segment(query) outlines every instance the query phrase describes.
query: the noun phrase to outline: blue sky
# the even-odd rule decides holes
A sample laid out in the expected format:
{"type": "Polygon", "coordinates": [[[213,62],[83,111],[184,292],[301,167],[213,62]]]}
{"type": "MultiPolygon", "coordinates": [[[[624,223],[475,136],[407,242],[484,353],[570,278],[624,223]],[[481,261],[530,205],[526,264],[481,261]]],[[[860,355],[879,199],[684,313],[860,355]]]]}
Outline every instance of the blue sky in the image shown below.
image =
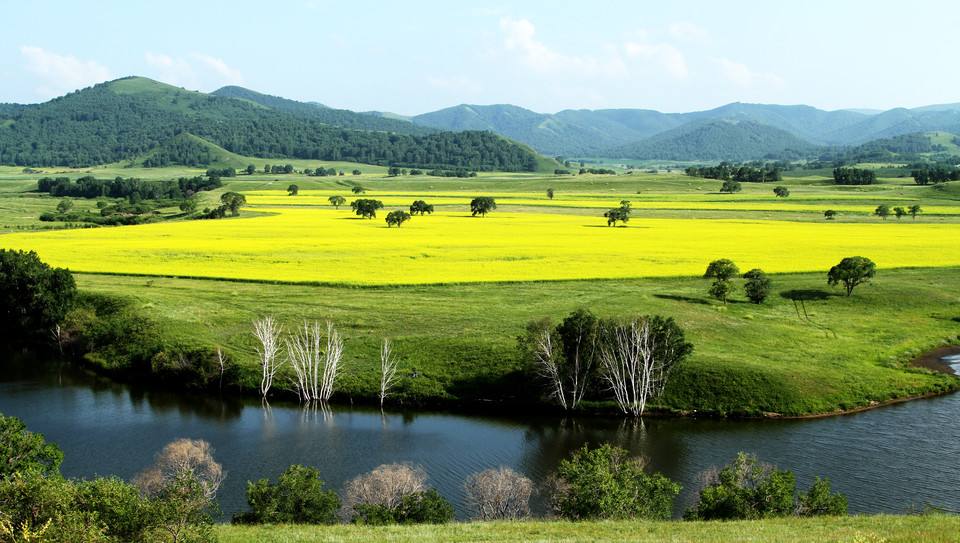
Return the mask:
{"type": "Polygon", "coordinates": [[[178,1],[71,2],[0,0],[5,25],[0,40],[0,102],[38,102],[97,82],[127,75],[143,75],[191,89],[209,91],[231,83],[267,93],[357,110],[380,109],[411,115],[461,103],[510,103],[548,113],[569,108],[647,108],[673,112],[706,109],[734,101],[814,105],[825,109],[906,107],[960,101],[960,72],[954,61],[960,48],[960,5],[954,1],[915,0],[908,2],[845,0],[792,2],[764,1],[479,1],[422,1],[392,2],[315,0],[258,2],[178,1]]]}

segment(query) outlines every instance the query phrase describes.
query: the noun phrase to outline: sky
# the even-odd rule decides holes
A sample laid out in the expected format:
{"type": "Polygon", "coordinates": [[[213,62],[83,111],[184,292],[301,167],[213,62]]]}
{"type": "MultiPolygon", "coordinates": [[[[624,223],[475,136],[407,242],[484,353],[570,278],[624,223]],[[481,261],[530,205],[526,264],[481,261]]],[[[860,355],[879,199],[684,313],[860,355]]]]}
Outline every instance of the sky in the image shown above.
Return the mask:
{"type": "Polygon", "coordinates": [[[270,2],[221,1],[94,1],[0,0],[5,27],[0,35],[0,102],[35,103],[106,80],[131,75],[144,76],[206,93],[225,85],[239,85],[264,93],[360,111],[375,110],[417,114],[463,103],[484,104],[510,103],[544,113],[568,109],[639,108],[678,112],[707,109],[731,102],[807,104],[825,109],[910,107],[960,101],[960,71],[953,60],[960,49],[960,4],[954,0],[913,0],[907,3],[886,0],[726,1],[460,1],[274,0],[270,2]]]}

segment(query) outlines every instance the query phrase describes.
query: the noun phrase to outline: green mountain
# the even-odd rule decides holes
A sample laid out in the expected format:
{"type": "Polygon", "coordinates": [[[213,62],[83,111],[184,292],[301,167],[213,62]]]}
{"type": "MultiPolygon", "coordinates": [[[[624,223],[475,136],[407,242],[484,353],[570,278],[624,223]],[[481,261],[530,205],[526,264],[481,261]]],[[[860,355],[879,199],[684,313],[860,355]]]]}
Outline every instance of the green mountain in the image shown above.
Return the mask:
{"type": "Polygon", "coordinates": [[[232,153],[247,156],[351,161],[386,165],[527,171],[536,169],[539,158],[529,148],[488,132],[405,134],[374,130],[359,130],[330,125],[312,116],[280,110],[247,100],[188,91],[144,78],[129,77],[83,89],[44,103],[7,108],[0,122],[0,163],[27,166],[84,166],[129,160],[145,154],[182,133],[195,135],[232,153]]]}
{"type": "Polygon", "coordinates": [[[215,144],[189,133],[181,133],[163,142],[146,153],[131,160],[130,164],[134,166],[153,167],[163,167],[173,165],[180,165],[200,167],[212,166],[221,168],[230,167],[238,169],[243,168],[250,162],[243,157],[230,152],[215,144]]]}
{"type": "Polygon", "coordinates": [[[280,97],[260,93],[238,86],[226,86],[212,92],[211,95],[248,101],[267,108],[317,120],[325,124],[351,129],[393,132],[405,134],[427,134],[437,131],[401,120],[375,116],[341,109],[334,109],[315,102],[301,102],[280,97]]]}
{"type": "Polygon", "coordinates": [[[939,131],[899,135],[888,138],[883,138],[871,141],[852,148],[844,148],[835,152],[835,156],[827,156],[833,160],[847,163],[870,162],[902,162],[943,161],[952,156],[954,161],[960,154],[960,137],[953,133],[939,131]]]}
{"type": "Polygon", "coordinates": [[[960,133],[960,109],[948,106],[930,106],[913,109],[896,108],[875,115],[871,115],[859,122],[829,134],[828,137],[835,142],[848,145],[855,145],[878,139],[924,132],[942,131],[960,133]]]}
{"type": "Polygon", "coordinates": [[[741,161],[768,158],[786,158],[807,156],[816,150],[816,146],[784,130],[752,121],[714,120],[685,125],[656,135],[642,141],[610,150],[606,155],[611,157],[637,159],[685,160],[718,160],[741,161]]]}

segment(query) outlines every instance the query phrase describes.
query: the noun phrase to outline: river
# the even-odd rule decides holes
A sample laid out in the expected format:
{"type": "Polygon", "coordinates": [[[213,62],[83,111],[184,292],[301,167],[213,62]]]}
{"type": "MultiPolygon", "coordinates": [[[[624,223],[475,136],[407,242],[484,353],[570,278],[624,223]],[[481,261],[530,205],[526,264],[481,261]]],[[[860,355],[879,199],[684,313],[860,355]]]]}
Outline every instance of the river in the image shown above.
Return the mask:
{"type": "Polygon", "coordinates": [[[169,441],[183,437],[209,440],[228,475],[217,498],[226,517],[245,507],[246,480],[276,476],[292,462],[317,466],[330,487],[339,490],[345,481],[382,463],[410,462],[424,466],[434,486],[457,506],[458,517],[464,515],[462,483],[473,472],[500,465],[510,466],[540,483],[570,451],[587,443],[613,442],[648,458],[652,467],[684,485],[677,507],[678,514],[696,498],[699,474],[710,467],[728,462],[741,450],[756,453],[763,460],[794,471],[803,489],[818,475],[829,476],[835,489],[847,494],[853,513],[907,512],[931,505],[960,512],[960,394],[903,403],[852,415],[814,420],[736,421],[650,418],[642,424],[618,419],[529,416],[482,416],[432,412],[398,412],[334,406],[328,413],[287,404],[264,409],[258,402],[180,395],[118,384],[60,364],[8,364],[0,380],[0,412],[22,418],[31,430],[42,433],[64,450],[63,472],[68,476],[116,475],[128,479],[151,462],[153,455],[169,441]]]}

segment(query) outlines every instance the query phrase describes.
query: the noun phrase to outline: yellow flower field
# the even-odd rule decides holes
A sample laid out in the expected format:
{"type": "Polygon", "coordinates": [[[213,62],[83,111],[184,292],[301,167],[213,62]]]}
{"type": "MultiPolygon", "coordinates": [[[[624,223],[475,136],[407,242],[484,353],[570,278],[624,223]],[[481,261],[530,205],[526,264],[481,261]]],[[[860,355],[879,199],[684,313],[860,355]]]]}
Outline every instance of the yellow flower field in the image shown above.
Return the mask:
{"type": "MultiPolygon", "coordinates": [[[[498,205],[541,207],[606,209],[619,206],[620,201],[625,199],[631,201],[633,209],[745,211],[771,211],[823,213],[827,208],[843,213],[872,214],[879,204],[884,203],[892,207],[899,205],[906,207],[917,201],[886,196],[862,197],[851,197],[844,203],[822,203],[817,201],[825,198],[821,195],[805,196],[791,199],[763,198],[755,194],[733,195],[701,194],[649,194],[623,195],[569,194],[559,195],[551,200],[540,194],[528,193],[483,194],[495,197],[498,205]]],[[[294,198],[276,190],[245,191],[248,204],[258,206],[315,206],[330,207],[328,197],[336,195],[343,196],[349,202],[358,198],[370,198],[380,200],[387,206],[408,207],[413,200],[422,199],[436,206],[448,206],[457,205],[467,207],[476,193],[459,193],[449,192],[437,193],[393,192],[377,191],[373,194],[357,196],[346,190],[340,191],[316,190],[302,191],[294,198]]],[[[928,215],[960,215],[960,206],[946,205],[924,205],[922,213],[928,215]]],[[[833,195],[831,200],[837,200],[839,196],[833,195]]]]}
{"type": "Polygon", "coordinates": [[[375,285],[700,275],[710,260],[723,257],[735,260],[743,271],[756,266],[772,272],[825,270],[844,256],[859,255],[871,257],[882,268],[909,266],[960,266],[960,224],[932,224],[890,221],[865,224],[734,220],[635,219],[625,228],[606,228],[604,219],[574,215],[496,212],[483,219],[461,212],[442,212],[414,219],[399,229],[386,227],[382,216],[370,221],[354,217],[348,209],[306,208],[261,208],[272,214],[233,219],[168,222],[134,226],[9,234],[0,236],[0,247],[36,250],[47,263],[84,272],[108,272],[287,281],[304,281],[375,285]]]}

